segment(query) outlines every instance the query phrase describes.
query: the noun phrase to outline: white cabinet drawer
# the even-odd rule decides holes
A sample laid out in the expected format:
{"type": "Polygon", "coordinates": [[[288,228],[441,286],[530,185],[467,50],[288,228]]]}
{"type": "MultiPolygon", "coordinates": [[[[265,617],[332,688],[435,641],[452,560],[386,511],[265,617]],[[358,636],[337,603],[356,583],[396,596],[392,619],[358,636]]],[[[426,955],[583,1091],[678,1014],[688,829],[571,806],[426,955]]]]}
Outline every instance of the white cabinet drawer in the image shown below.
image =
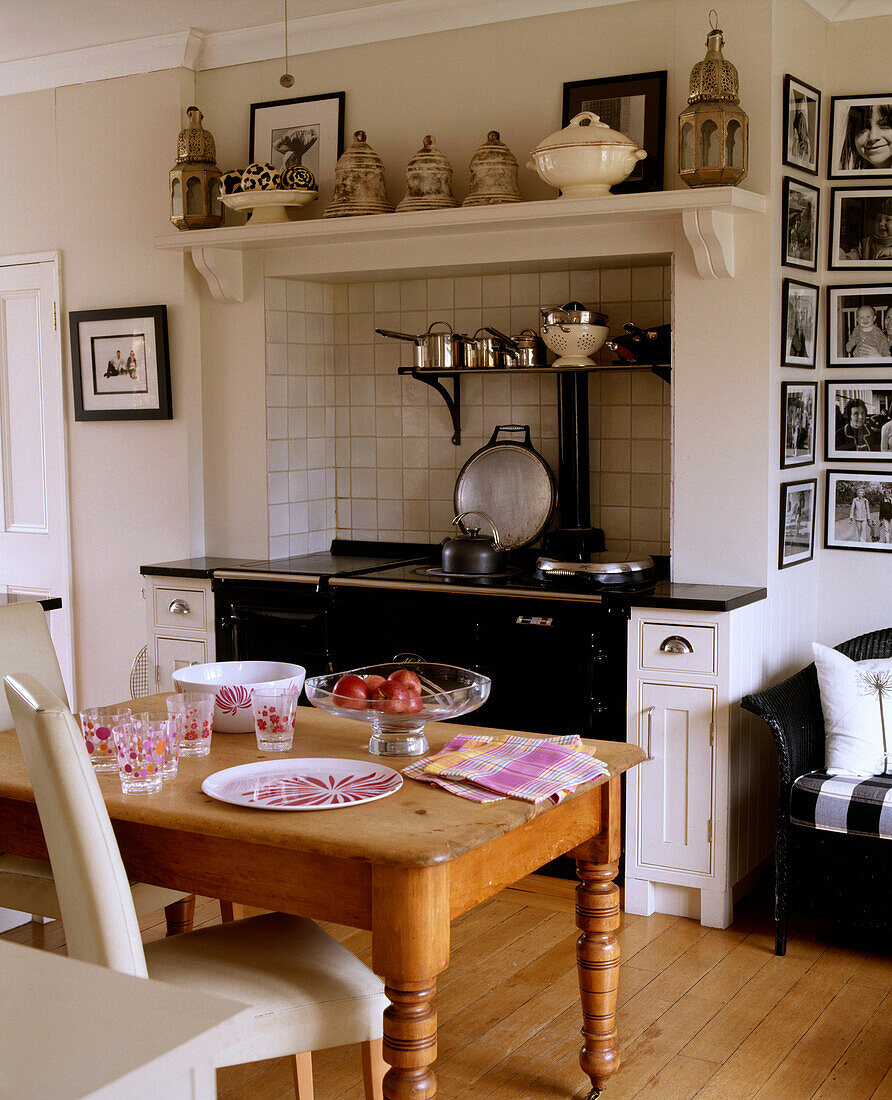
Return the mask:
{"type": "Polygon", "coordinates": [[[656,670],[716,674],[716,627],[712,625],[694,625],[687,623],[671,623],[642,620],[640,625],[639,668],[646,670],[656,670]]]}
{"type": "Polygon", "coordinates": [[[154,609],[154,622],[157,627],[203,632],[207,629],[207,601],[204,589],[179,586],[157,586],[153,587],[154,609]]]}

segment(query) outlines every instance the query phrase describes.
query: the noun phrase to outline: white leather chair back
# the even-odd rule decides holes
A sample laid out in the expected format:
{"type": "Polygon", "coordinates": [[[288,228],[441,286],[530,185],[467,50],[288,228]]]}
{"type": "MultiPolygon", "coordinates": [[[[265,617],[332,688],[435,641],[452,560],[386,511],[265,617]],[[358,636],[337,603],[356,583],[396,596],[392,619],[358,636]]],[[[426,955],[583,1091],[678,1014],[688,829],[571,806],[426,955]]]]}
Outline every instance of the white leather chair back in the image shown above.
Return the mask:
{"type": "Polygon", "coordinates": [[[81,744],[82,735],[78,723],[64,703],[30,674],[16,673],[5,677],[5,692],[27,766],[49,854],[64,925],[69,956],[136,976],[147,977],[146,963],[131,892],[99,784],[81,744]]]}
{"type": "MultiPolygon", "coordinates": [[[[67,705],[68,701],[60,668],[44,610],[37,601],[0,606],[0,677],[26,670],[67,705]]],[[[13,721],[4,695],[0,694],[0,730],[12,728],[13,721]]]]}

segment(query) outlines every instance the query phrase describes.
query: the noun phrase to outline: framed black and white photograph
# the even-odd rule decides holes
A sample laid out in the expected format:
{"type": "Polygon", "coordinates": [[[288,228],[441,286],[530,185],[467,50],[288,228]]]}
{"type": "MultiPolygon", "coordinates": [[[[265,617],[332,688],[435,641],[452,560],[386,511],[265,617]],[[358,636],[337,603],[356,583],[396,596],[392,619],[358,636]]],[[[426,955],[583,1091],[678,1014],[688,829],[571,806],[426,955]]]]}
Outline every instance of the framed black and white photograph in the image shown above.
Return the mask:
{"type": "Polygon", "coordinates": [[[817,253],[820,195],[818,188],[789,177],[784,177],[782,195],[782,263],[787,266],[798,267],[813,271],[817,271],[817,253]]]}
{"type": "Polygon", "coordinates": [[[848,461],[892,462],[892,380],[825,380],[825,458],[829,461],[839,460],[848,461]]]}
{"type": "Polygon", "coordinates": [[[250,161],[271,163],[277,172],[292,167],[305,167],[314,174],[319,192],[320,209],[324,208],[332,194],[335,165],[344,148],[344,114],[345,92],[252,104],[250,110],[250,161]]]}
{"type": "Polygon", "coordinates": [[[77,421],[99,420],[172,419],[166,305],[153,306],[70,312],[69,316],[75,415],[77,421]]]}
{"type": "Polygon", "coordinates": [[[782,337],[781,366],[815,368],[818,324],[819,290],[818,286],[784,278],[782,294],[782,337]]]}
{"type": "Polygon", "coordinates": [[[563,103],[562,126],[566,126],[578,113],[592,111],[611,128],[630,138],[647,152],[647,157],[638,163],[629,178],[611,188],[612,193],[630,193],[662,190],[665,136],[667,70],[563,83],[563,103]]]}
{"type": "Polygon", "coordinates": [[[812,560],[814,552],[817,480],[813,478],[807,480],[783,483],[780,487],[778,568],[783,569],[812,560]]]}
{"type": "Polygon", "coordinates": [[[814,175],[818,175],[818,165],[821,101],[821,92],[787,73],[784,80],[783,164],[814,175]]]}
{"type": "Polygon", "coordinates": [[[815,460],[815,445],[817,418],[817,383],[785,381],[781,385],[781,468],[811,465],[815,460]]]}
{"type": "Polygon", "coordinates": [[[828,163],[828,178],[868,181],[892,177],[892,93],[831,97],[828,163]]]}
{"type": "Polygon", "coordinates": [[[829,268],[842,270],[892,270],[892,187],[877,188],[832,188],[829,239],[829,268]]]}
{"type": "Polygon", "coordinates": [[[828,470],[826,476],[826,502],[825,547],[829,549],[865,550],[892,552],[892,473],[866,473],[848,470],[828,470]]]}
{"type": "Polygon", "coordinates": [[[892,285],[871,285],[827,286],[827,364],[828,368],[839,367],[889,365],[892,361],[892,285]]]}

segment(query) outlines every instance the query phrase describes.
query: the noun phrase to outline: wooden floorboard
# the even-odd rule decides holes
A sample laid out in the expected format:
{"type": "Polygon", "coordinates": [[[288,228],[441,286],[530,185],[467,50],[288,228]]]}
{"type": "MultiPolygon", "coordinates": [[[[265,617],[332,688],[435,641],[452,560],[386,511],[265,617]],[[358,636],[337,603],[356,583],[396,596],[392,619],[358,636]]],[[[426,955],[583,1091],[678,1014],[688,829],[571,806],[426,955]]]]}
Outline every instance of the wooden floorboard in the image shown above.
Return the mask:
{"type": "MultiPolygon", "coordinates": [[[[695,921],[664,915],[624,917],[619,937],[623,958],[617,1023],[624,1063],[605,1093],[605,1100],[735,1100],[892,1100],[892,945],[808,922],[793,923],[787,956],[776,958],[769,897],[756,893],[739,905],[734,926],[725,930],[705,929],[695,921]]],[[[454,921],[450,965],[438,982],[440,1096],[445,1100],[585,1100],[589,1090],[578,1065],[580,1016],[576,983],[572,885],[562,881],[528,879],[454,921]]],[[[287,1058],[229,1068],[217,1074],[220,1100],[284,1100],[293,1096],[291,1070],[287,1058]]],[[[361,1100],[363,1094],[358,1050],[337,1048],[313,1055],[316,1100],[361,1100]]],[[[26,925],[3,934],[5,940],[64,954],[64,930],[60,922],[26,925]]],[[[371,960],[371,933],[329,923],[323,927],[367,963],[371,960]]],[[[219,902],[200,898],[196,906],[195,927],[219,922],[219,902]]],[[[165,935],[163,912],[140,919],[146,941],[165,935]]]]}

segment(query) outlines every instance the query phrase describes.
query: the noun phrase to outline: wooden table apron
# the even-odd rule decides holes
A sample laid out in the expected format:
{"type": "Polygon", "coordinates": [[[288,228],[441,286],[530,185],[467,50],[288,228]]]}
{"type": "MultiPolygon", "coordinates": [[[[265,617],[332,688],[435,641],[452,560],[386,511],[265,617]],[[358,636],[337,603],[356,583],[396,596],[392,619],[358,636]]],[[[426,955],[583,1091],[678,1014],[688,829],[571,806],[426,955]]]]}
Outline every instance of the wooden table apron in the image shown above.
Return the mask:
{"type": "MultiPolygon", "coordinates": [[[[598,756],[610,767],[611,779],[585,787],[558,806],[535,806],[512,799],[481,806],[408,779],[394,796],[362,805],[315,812],[264,812],[220,803],[203,794],[200,782],[215,770],[271,757],[258,752],[252,735],[215,734],[210,756],[180,759],[178,778],[153,796],[123,796],[116,775],[99,777],[128,873],[141,880],[218,898],[372,930],[374,970],[384,979],[390,1004],[384,1019],[384,1053],[390,1066],[383,1091],[388,1100],[425,1100],[435,1096],[436,1014],[432,1004],[438,975],[448,966],[451,920],[561,853],[574,854],[581,882],[577,888],[578,961],[584,1040],[579,1062],[598,1092],[620,1065],[614,1023],[619,956],[615,933],[619,925],[619,893],[613,881],[620,856],[620,774],[644,758],[637,746],[599,741],[598,756]]],[[[14,731],[0,732],[0,851],[47,859],[35,805],[14,731]]],[[[301,707],[291,757],[346,757],[368,763],[366,724],[338,719],[301,707]]],[[[434,750],[460,730],[492,735],[492,730],[434,724],[426,729],[434,750]]],[[[139,709],[153,709],[164,697],[141,699],[139,709]]],[[[381,762],[400,769],[407,762],[400,758],[381,762]]]]}

